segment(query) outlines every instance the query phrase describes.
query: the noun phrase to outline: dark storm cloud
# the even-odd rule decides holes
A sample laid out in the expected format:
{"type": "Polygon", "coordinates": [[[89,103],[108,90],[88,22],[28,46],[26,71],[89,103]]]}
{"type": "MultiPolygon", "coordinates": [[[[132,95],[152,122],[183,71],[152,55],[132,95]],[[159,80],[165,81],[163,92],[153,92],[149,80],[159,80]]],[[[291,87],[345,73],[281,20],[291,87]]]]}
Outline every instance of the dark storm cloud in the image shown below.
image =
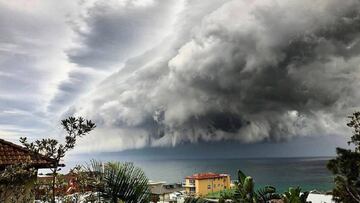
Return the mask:
{"type": "MultiPolygon", "coordinates": [[[[110,145],[110,150],[136,148],[147,145],[157,146],[172,145],[183,142],[234,140],[246,142],[287,140],[295,136],[344,134],[344,117],[358,107],[355,101],[359,99],[358,87],[360,52],[360,3],[354,0],[345,2],[331,1],[230,1],[201,17],[201,21],[185,24],[176,24],[188,28],[176,34],[172,43],[165,42],[150,55],[145,55],[147,62],[134,67],[132,64],[105,80],[91,96],[87,106],[77,107],[77,112],[95,119],[107,128],[109,139],[117,139],[116,143],[110,145]]],[[[143,61],[142,56],[132,59],[143,61]]],[[[191,10],[191,2],[185,9],[191,10]]]]}

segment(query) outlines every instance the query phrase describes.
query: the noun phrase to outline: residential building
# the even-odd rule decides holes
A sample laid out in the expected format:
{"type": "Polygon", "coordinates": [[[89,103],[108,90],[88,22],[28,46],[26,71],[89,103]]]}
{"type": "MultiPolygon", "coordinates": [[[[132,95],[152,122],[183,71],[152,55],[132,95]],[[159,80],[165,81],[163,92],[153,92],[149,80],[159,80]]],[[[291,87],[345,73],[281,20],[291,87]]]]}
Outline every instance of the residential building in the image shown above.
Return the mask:
{"type": "Polygon", "coordinates": [[[333,201],[333,196],[330,194],[324,194],[320,192],[315,191],[311,191],[307,198],[307,202],[318,203],[335,203],[334,199],[333,201]]]}
{"type": "MultiPolygon", "coordinates": [[[[23,147],[7,141],[0,139],[0,173],[4,172],[7,167],[21,164],[25,164],[28,168],[28,169],[32,168],[36,170],[43,168],[51,168],[54,166],[55,160],[42,155],[34,153],[23,147]]],[[[7,182],[7,180],[1,180],[0,197],[0,202],[14,202],[10,199],[16,196],[19,198],[25,199],[33,198],[32,191],[36,178],[37,178],[35,173],[33,177],[29,177],[23,180],[24,191],[16,191],[16,187],[8,187],[7,185],[11,186],[15,185],[11,182],[7,182]]]]}
{"type": "Polygon", "coordinates": [[[200,174],[195,174],[191,176],[187,176],[185,179],[185,185],[186,193],[189,195],[197,196],[201,197],[206,195],[212,192],[216,192],[231,188],[230,187],[230,175],[226,174],[206,173],[198,173],[200,174]]]}
{"type": "Polygon", "coordinates": [[[167,184],[164,182],[152,182],[150,181],[148,185],[149,185],[150,190],[151,194],[150,201],[152,203],[161,203],[166,202],[170,203],[177,202],[176,193],[178,193],[184,189],[181,184],[167,184]]]}

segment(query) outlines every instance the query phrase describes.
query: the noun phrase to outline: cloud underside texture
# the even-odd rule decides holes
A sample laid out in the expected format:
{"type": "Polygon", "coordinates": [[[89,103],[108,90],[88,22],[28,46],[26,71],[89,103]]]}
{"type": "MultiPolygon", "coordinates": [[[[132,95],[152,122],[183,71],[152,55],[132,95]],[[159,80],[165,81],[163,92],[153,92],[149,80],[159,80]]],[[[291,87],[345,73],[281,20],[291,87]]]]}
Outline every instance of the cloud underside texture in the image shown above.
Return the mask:
{"type": "Polygon", "coordinates": [[[333,135],[343,135],[350,132],[345,126],[345,117],[358,108],[359,95],[360,33],[360,2],[355,0],[343,1],[334,0],[276,1],[234,1],[221,2],[217,1],[209,1],[210,6],[197,14],[194,10],[198,7],[190,2],[185,3],[184,10],[178,17],[171,35],[151,50],[128,61],[124,68],[108,77],[88,96],[70,110],[76,114],[95,120],[99,127],[84,143],[97,141],[93,148],[105,150],[117,150],[150,146],[170,146],[186,142],[233,140],[244,142],[275,141],[284,141],[296,136],[333,135]]]}

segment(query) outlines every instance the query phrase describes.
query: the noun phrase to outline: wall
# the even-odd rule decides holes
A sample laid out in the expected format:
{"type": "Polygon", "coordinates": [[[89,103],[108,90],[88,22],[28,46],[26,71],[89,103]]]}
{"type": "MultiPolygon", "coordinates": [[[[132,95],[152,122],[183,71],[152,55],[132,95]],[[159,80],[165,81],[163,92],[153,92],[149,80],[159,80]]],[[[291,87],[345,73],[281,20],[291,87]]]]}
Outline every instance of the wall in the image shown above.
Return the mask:
{"type": "Polygon", "coordinates": [[[226,177],[217,178],[211,179],[207,179],[197,180],[195,181],[196,191],[196,195],[199,196],[206,196],[208,193],[221,191],[225,189],[229,189],[230,187],[230,177],[228,176],[226,177]]]}

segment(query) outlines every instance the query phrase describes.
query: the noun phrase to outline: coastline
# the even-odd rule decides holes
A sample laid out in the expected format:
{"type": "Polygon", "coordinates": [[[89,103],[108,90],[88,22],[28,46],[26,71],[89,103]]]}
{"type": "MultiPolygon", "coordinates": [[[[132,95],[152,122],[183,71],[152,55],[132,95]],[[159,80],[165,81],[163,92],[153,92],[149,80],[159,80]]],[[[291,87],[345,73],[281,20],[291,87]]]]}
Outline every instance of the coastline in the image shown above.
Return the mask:
{"type": "MultiPolygon", "coordinates": [[[[185,176],[201,172],[208,172],[227,173],[231,175],[231,179],[235,180],[237,176],[237,170],[241,169],[254,178],[256,182],[255,188],[270,185],[275,186],[281,192],[285,191],[290,186],[299,186],[308,191],[315,190],[322,192],[328,192],[333,186],[333,180],[332,176],[326,167],[327,161],[333,157],[282,157],[262,158],[258,157],[250,158],[224,158],[220,159],[216,158],[192,158],[188,159],[176,158],[171,159],[167,158],[159,159],[155,159],[142,156],[135,157],[129,157],[118,155],[105,156],[103,154],[100,156],[94,156],[93,159],[100,159],[103,161],[113,161],[132,162],[143,169],[151,181],[164,181],[168,183],[180,183],[184,181],[185,176]]],[[[73,157],[68,161],[67,168],[74,166],[74,163],[80,164],[84,164],[90,160],[83,157],[73,157]]]]}

